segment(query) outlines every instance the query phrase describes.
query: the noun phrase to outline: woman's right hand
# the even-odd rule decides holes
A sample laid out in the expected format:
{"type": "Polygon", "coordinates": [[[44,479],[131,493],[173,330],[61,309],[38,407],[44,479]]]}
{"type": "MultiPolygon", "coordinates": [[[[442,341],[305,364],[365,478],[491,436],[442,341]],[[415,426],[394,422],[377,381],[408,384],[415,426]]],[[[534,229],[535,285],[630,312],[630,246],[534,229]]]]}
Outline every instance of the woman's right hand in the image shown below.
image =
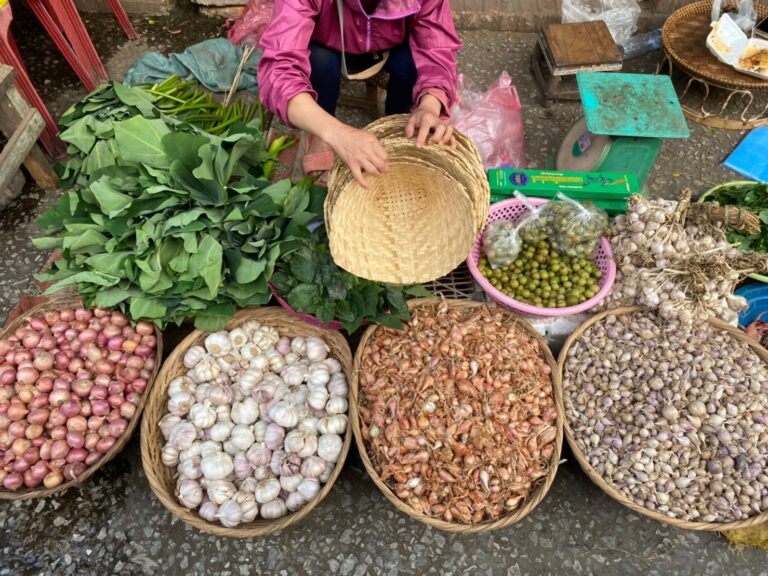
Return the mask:
{"type": "Polygon", "coordinates": [[[371,133],[345,125],[335,127],[331,135],[324,139],[331,147],[339,158],[348,166],[356,181],[364,188],[368,189],[368,185],[362,173],[378,176],[388,171],[387,154],[376,137],[371,133]]]}

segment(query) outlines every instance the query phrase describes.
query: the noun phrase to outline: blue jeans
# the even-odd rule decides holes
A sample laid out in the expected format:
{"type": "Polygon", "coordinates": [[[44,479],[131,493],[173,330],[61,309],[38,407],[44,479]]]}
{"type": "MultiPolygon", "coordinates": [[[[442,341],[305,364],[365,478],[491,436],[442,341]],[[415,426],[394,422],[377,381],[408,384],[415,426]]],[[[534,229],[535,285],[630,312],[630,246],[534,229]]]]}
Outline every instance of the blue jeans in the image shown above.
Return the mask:
{"type": "MultiPolygon", "coordinates": [[[[414,105],[412,92],[416,82],[416,70],[407,39],[404,43],[389,50],[389,58],[384,68],[389,74],[385,107],[386,115],[405,113],[410,112],[414,105]]],[[[341,73],[341,53],[314,42],[309,44],[311,73],[310,82],[317,95],[317,103],[329,114],[334,115],[340,91],[341,73]]],[[[370,55],[354,55],[346,54],[346,61],[351,73],[362,71],[374,63],[370,55]]]]}

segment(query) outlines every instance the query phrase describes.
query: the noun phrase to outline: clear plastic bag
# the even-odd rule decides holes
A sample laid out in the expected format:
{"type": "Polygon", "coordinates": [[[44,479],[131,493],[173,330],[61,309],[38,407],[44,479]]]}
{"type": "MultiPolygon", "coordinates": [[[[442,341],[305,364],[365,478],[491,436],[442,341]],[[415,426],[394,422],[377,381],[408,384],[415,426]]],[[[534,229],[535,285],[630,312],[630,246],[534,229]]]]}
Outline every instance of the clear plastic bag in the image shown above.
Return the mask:
{"type": "Polygon", "coordinates": [[[554,235],[552,239],[553,246],[560,254],[578,258],[586,258],[590,257],[608,228],[609,220],[607,213],[591,203],[583,204],[569,198],[562,193],[558,193],[556,198],[561,201],[548,203],[550,216],[553,220],[554,235]]]}
{"type": "MultiPolygon", "coordinates": [[[[757,14],[754,5],[753,0],[738,0],[737,5],[738,10],[736,14],[731,14],[731,17],[738,26],[746,33],[751,33],[755,26],[757,21],[757,14]]],[[[722,0],[714,0],[711,17],[712,22],[718,21],[722,14],[722,0]]],[[[726,4],[730,3],[726,0],[726,4]]]]}
{"type": "Polygon", "coordinates": [[[236,45],[246,44],[252,48],[257,48],[262,35],[271,22],[273,13],[274,4],[273,0],[249,0],[247,8],[243,15],[236,19],[231,19],[226,22],[229,27],[227,35],[230,41],[236,45]]]}
{"type": "Polygon", "coordinates": [[[493,269],[510,265],[516,259],[520,252],[522,245],[518,232],[518,226],[516,222],[504,221],[496,221],[490,223],[486,228],[482,238],[483,251],[487,258],[489,263],[493,269]]]}
{"type": "Polygon", "coordinates": [[[526,163],[523,122],[521,112],[522,107],[516,90],[509,75],[504,71],[494,84],[484,93],[474,91],[470,83],[464,76],[460,74],[457,102],[452,109],[452,121],[454,126],[463,133],[472,138],[478,148],[486,169],[495,168],[525,168],[526,163]]]}
{"type": "Polygon", "coordinates": [[[562,0],[562,23],[574,23],[598,20],[604,20],[615,42],[621,44],[627,41],[637,30],[641,8],[635,0],[562,0]]]}

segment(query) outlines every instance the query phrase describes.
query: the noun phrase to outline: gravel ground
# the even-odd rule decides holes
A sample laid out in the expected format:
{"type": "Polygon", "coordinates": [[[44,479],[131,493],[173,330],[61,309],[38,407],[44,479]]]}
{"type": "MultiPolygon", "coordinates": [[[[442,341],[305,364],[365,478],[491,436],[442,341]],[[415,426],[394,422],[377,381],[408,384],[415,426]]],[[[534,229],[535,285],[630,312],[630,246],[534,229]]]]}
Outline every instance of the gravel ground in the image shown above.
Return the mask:
{"type": "MultiPolygon", "coordinates": [[[[244,575],[255,573],[284,574],[460,574],[557,575],[561,574],[670,576],[695,574],[741,576],[768,574],[763,551],[732,548],[720,534],[681,531],[636,515],[607,497],[583,475],[568,451],[549,496],[530,516],[516,526],[489,534],[469,535],[445,534],[419,524],[393,509],[365,475],[355,450],[331,495],[298,526],[266,538],[242,541],[209,536],[185,526],[162,507],[151,491],[141,467],[138,441],[135,437],[123,453],[83,486],[44,500],[19,503],[0,503],[0,575],[211,574],[244,575]]],[[[560,104],[544,109],[527,67],[533,36],[512,33],[467,32],[459,68],[479,86],[486,86],[504,69],[512,75],[523,103],[529,166],[543,168],[556,152],[565,133],[581,115],[579,104],[560,104]]],[[[691,124],[691,139],[666,142],[653,174],[652,195],[672,196],[687,186],[699,193],[720,182],[738,178],[718,166],[742,135],[691,124]]],[[[107,16],[88,16],[87,23],[111,73],[118,78],[144,50],[178,50],[195,41],[216,35],[220,24],[183,11],[165,19],[137,19],[142,40],[125,42],[115,22],[107,16]]],[[[46,258],[32,247],[30,239],[38,233],[33,219],[55,199],[56,193],[41,193],[29,185],[21,198],[0,214],[0,315],[4,316],[22,294],[32,292],[30,277],[46,258]]],[[[32,19],[17,13],[16,38],[45,99],[57,116],[85,93],[32,19]]],[[[631,70],[654,72],[656,59],[648,57],[632,62],[631,70]]],[[[361,126],[366,121],[355,111],[341,110],[342,117],[361,126]]]]}

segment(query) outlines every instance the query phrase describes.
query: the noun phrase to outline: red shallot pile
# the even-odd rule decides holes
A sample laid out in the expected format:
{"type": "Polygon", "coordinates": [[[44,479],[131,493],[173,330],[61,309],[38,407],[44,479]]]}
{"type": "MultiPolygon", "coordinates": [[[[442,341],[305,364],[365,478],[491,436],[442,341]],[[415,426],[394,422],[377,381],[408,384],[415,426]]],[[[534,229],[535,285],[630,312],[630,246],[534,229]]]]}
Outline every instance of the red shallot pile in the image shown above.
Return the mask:
{"type": "Polygon", "coordinates": [[[418,512],[450,522],[474,524],[497,519],[520,507],[547,476],[556,450],[557,418],[550,370],[537,340],[499,311],[484,306],[470,309],[449,308],[445,301],[438,308],[418,307],[413,312],[412,319],[402,332],[379,327],[368,342],[362,356],[360,376],[360,401],[361,428],[374,469],[397,496],[418,512]]]}
{"type": "Polygon", "coordinates": [[[6,339],[0,341],[0,484],[9,491],[40,486],[52,488],[78,477],[103,457],[125,432],[135,414],[156,362],[156,341],[154,325],[140,321],[133,328],[124,314],[103,309],[64,308],[31,318],[6,339]]]}

